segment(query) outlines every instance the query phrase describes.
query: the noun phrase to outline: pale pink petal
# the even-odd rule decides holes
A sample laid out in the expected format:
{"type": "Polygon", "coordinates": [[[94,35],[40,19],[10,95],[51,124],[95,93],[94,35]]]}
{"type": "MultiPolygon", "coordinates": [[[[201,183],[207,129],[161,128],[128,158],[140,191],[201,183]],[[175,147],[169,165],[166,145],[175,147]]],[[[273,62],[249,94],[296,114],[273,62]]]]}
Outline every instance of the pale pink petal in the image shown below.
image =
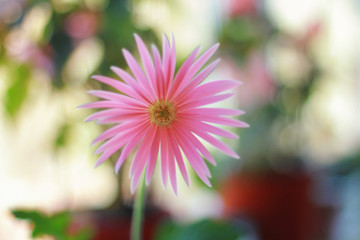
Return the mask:
{"type": "Polygon", "coordinates": [[[197,135],[224,153],[234,158],[239,159],[239,156],[229,147],[219,140],[207,133],[201,132],[202,131],[197,131],[195,134],[197,135]]]}
{"type": "Polygon", "coordinates": [[[96,163],[95,167],[99,166],[101,164],[106,160],[113,154],[128,142],[129,134],[124,134],[117,137],[115,137],[102,145],[101,147],[97,149],[95,153],[98,153],[103,152],[96,163]]]}
{"type": "Polygon", "coordinates": [[[162,129],[161,134],[161,149],[160,147],[161,153],[161,173],[162,181],[164,188],[166,187],[167,183],[168,165],[168,149],[167,144],[168,146],[167,136],[166,132],[162,129]]]}
{"type": "Polygon", "coordinates": [[[171,66],[170,53],[170,47],[168,39],[165,35],[163,35],[163,39],[162,58],[162,66],[164,74],[165,84],[165,89],[168,89],[168,87],[170,83],[171,66]]]}
{"type": "Polygon", "coordinates": [[[141,107],[137,106],[133,106],[125,105],[122,103],[118,101],[109,101],[103,100],[105,101],[98,101],[86,104],[79,106],[79,108],[99,108],[97,109],[106,108],[116,108],[136,112],[145,112],[146,110],[146,108],[141,107]]]}
{"type": "Polygon", "coordinates": [[[91,77],[98,81],[106,84],[118,90],[119,91],[124,93],[129,96],[138,100],[140,100],[141,99],[137,93],[131,88],[127,85],[123,83],[118,80],[113,79],[108,77],[95,75],[91,77]]]}
{"type": "Polygon", "coordinates": [[[92,145],[98,143],[96,142],[102,141],[114,136],[120,132],[121,132],[127,129],[132,126],[138,126],[141,122],[136,123],[130,122],[126,122],[128,123],[123,123],[116,125],[111,128],[108,129],[102,133],[96,138],[93,140],[92,145]]]}
{"type": "Polygon", "coordinates": [[[180,91],[184,88],[182,87],[188,84],[188,83],[196,74],[204,65],[216,51],[219,45],[220,44],[216,44],[210,48],[196,60],[194,64],[192,64],[189,70],[186,74],[181,82],[181,83],[177,89],[174,93],[175,95],[176,93],[176,91],[180,91]]]}
{"type": "Polygon", "coordinates": [[[179,101],[185,97],[190,95],[192,90],[202,82],[214,69],[218,64],[220,61],[219,59],[213,62],[202,70],[189,84],[185,85],[183,85],[183,89],[182,89],[173,95],[172,98],[175,101],[179,101]]]}
{"type": "Polygon", "coordinates": [[[160,145],[160,135],[159,131],[157,131],[154,137],[154,138],[150,151],[148,163],[146,173],[146,183],[149,184],[155,167],[158,158],[158,154],[160,145]]]}
{"type": "Polygon", "coordinates": [[[174,36],[173,34],[171,35],[172,39],[172,45],[170,55],[170,74],[169,78],[170,80],[170,84],[172,84],[172,81],[174,77],[176,65],[176,50],[174,36]]]}
{"type": "Polygon", "coordinates": [[[173,128],[176,133],[177,140],[179,144],[184,152],[188,160],[195,171],[204,182],[205,184],[210,183],[207,178],[211,175],[209,170],[205,163],[198,152],[196,150],[189,142],[189,139],[188,139],[181,133],[179,129],[174,126],[174,128],[173,128]]]}
{"type": "Polygon", "coordinates": [[[127,83],[132,88],[133,88],[136,93],[142,98],[144,102],[151,102],[151,99],[150,94],[148,91],[144,90],[144,86],[143,86],[136,81],[132,76],[122,69],[114,66],[113,67],[112,65],[111,70],[127,83]]]}
{"type": "Polygon", "coordinates": [[[143,168],[145,167],[146,161],[149,155],[150,149],[152,145],[153,140],[157,131],[157,127],[155,125],[152,125],[148,126],[149,130],[142,141],[133,161],[130,172],[130,176],[136,176],[137,173],[139,177],[141,173],[143,168]]]}
{"type": "Polygon", "coordinates": [[[184,108],[193,108],[210,104],[225,100],[233,96],[235,94],[231,93],[227,93],[229,94],[223,94],[212,96],[204,97],[193,100],[194,99],[189,99],[188,101],[184,102],[180,105],[179,103],[179,107],[184,108]]]}
{"type": "Polygon", "coordinates": [[[157,127],[153,126],[151,126],[149,132],[147,133],[142,141],[133,161],[132,168],[131,166],[130,176],[132,176],[132,180],[131,191],[134,192],[139,180],[141,175],[145,168],[146,163],[149,155],[150,148],[157,130],[157,127]]]}
{"type": "Polygon", "coordinates": [[[136,107],[143,108],[148,106],[147,104],[132,98],[120,94],[107,91],[103,90],[90,90],[92,91],[88,91],[88,94],[105,99],[117,101],[121,103],[127,104],[136,107]]]}
{"type": "Polygon", "coordinates": [[[146,118],[148,118],[148,114],[126,114],[122,115],[116,115],[109,117],[103,118],[97,121],[98,124],[116,124],[129,121],[136,122],[140,121],[141,120],[148,122],[150,122],[150,120],[146,118]]]}
{"type": "Polygon", "coordinates": [[[147,48],[141,38],[136,34],[134,34],[134,35],[136,42],[140,55],[145,71],[146,75],[147,75],[148,79],[153,79],[155,78],[155,74],[154,67],[150,54],[147,48]]]}
{"type": "Polygon", "coordinates": [[[182,112],[187,113],[189,113],[195,115],[201,115],[206,116],[211,115],[230,116],[236,116],[244,114],[244,111],[235,109],[217,108],[206,108],[200,107],[202,108],[189,108],[182,111],[182,112]]]}
{"type": "Polygon", "coordinates": [[[143,130],[145,131],[141,131],[137,132],[129,142],[124,148],[121,153],[116,163],[115,168],[115,172],[118,173],[121,167],[125,160],[128,156],[134,149],[139,143],[144,136],[148,133],[148,130],[143,130]]]}
{"type": "Polygon", "coordinates": [[[167,98],[171,98],[181,83],[186,74],[191,66],[196,56],[200,49],[200,47],[197,47],[189,56],[182,65],[176,75],[172,85],[171,84],[171,88],[168,89],[167,94],[167,98]]]}
{"type": "MultiPolygon", "coordinates": [[[[188,139],[188,141],[190,141],[194,147],[198,149],[201,154],[212,164],[213,164],[215,167],[216,163],[214,159],[210,153],[198,139],[190,132],[189,132],[178,130],[181,131],[184,137],[188,139]]],[[[185,129],[188,127],[184,126],[180,129],[185,129]]]]}
{"type": "Polygon", "coordinates": [[[198,116],[194,115],[195,116],[191,116],[201,121],[212,123],[225,125],[229,126],[245,128],[249,127],[250,126],[246,123],[235,119],[233,119],[217,116],[211,116],[213,115],[207,116],[198,116]]]}
{"type": "Polygon", "coordinates": [[[199,86],[192,91],[191,90],[191,94],[197,97],[210,96],[222,92],[240,85],[242,83],[238,81],[228,80],[221,80],[219,81],[205,83],[199,86]]]}
{"type": "Polygon", "coordinates": [[[156,75],[156,79],[153,79],[153,83],[152,83],[155,87],[155,88],[157,95],[157,100],[162,99],[164,98],[165,94],[165,84],[164,75],[163,71],[162,66],[160,55],[156,47],[154,46],[152,46],[152,50],[154,58],[154,62],[156,75]]]}
{"type": "Polygon", "coordinates": [[[122,50],[123,54],[127,63],[135,78],[140,82],[143,87],[144,91],[147,92],[151,100],[153,100],[153,99],[154,94],[152,93],[150,85],[143,71],[130,52],[125,49],[122,50]]]}
{"type": "Polygon", "coordinates": [[[98,148],[95,152],[95,153],[99,153],[107,149],[108,148],[112,148],[112,146],[121,146],[129,141],[129,140],[132,136],[136,134],[140,131],[144,131],[147,128],[148,124],[146,123],[142,123],[144,124],[141,124],[129,127],[125,130],[121,132],[120,132],[109,140],[107,141],[98,148]]]}
{"type": "Polygon", "coordinates": [[[175,194],[177,195],[177,184],[176,173],[176,169],[175,162],[174,153],[170,144],[168,144],[168,156],[169,174],[170,182],[172,186],[172,188],[175,194]]]}
{"type": "Polygon", "coordinates": [[[115,108],[116,109],[109,109],[100,111],[93,114],[88,117],[83,121],[87,122],[90,121],[106,119],[110,119],[115,118],[120,121],[122,121],[118,119],[128,119],[130,118],[145,117],[149,115],[147,113],[139,112],[132,110],[127,110],[115,108]]]}
{"type": "Polygon", "coordinates": [[[182,123],[186,125],[191,131],[198,130],[205,132],[207,132],[223,137],[237,139],[238,137],[238,136],[232,133],[222,129],[208,124],[203,122],[194,120],[192,117],[189,119],[182,119],[182,123]]]}
{"type": "Polygon", "coordinates": [[[190,185],[190,182],[187,170],[185,165],[179,148],[179,144],[178,144],[174,135],[173,131],[169,131],[170,136],[169,137],[169,143],[171,144],[172,150],[174,153],[177,163],[177,164],[184,179],[188,186],[190,185]]]}

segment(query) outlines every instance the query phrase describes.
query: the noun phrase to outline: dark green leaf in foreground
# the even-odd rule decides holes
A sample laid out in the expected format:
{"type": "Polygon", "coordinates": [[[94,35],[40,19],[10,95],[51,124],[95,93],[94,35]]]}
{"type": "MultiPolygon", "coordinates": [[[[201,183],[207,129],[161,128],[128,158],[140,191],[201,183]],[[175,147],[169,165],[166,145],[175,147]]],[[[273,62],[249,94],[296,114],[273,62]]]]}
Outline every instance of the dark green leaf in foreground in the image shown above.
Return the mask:
{"type": "Polygon", "coordinates": [[[245,238],[244,232],[240,229],[232,224],[227,222],[214,220],[205,219],[194,223],[189,225],[183,225],[177,224],[173,222],[166,222],[161,225],[157,232],[155,240],[166,240],[170,239],[175,240],[219,240],[217,239],[226,240],[241,240],[243,235],[245,238]]]}
{"type": "Polygon", "coordinates": [[[12,212],[16,218],[29,221],[33,223],[33,228],[32,237],[38,237],[44,235],[49,235],[54,237],[58,240],[86,240],[91,239],[92,232],[87,229],[82,229],[78,231],[76,235],[70,236],[69,235],[67,230],[71,221],[71,217],[69,212],[62,212],[49,216],[37,211],[27,210],[14,210],[12,212]]]}

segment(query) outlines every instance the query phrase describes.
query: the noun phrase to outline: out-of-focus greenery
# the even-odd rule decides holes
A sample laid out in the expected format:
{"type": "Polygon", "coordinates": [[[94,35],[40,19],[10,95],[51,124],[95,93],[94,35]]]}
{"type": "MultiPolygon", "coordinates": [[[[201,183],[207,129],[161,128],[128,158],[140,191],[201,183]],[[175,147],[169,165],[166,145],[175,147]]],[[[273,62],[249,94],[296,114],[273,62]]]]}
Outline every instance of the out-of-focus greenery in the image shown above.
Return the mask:
{"type": "Polygon", "coordinates": [[[247,239],[248,233],[243,229],[238,227],[231,223],[218,220],[204,219],[190,224],[184,225],[173,222],[166,222],[161,225],[158,230],[156,235],[155,240],[169,240],[167,239],[176,240],[216,240],[220,239],[225,240],[238,240],[247,239]]]}
{"type": "Polygon", "coordinates": [[[45,235],[49,235],[54,237],[58,240],[86,240],[91,239],[93,233],[91,229],[82,229],[78,231],[78,232],[74,234],[70,234],[68,230],[71,222],[71,216],[69,212],[62,212],[55,214],[51,216],[46,215],[38,211],[30,210],[14,210],[12,212],[16,218],[23,220],[31,221],[33,224],[32,238],[39,237],[45,235]]]}

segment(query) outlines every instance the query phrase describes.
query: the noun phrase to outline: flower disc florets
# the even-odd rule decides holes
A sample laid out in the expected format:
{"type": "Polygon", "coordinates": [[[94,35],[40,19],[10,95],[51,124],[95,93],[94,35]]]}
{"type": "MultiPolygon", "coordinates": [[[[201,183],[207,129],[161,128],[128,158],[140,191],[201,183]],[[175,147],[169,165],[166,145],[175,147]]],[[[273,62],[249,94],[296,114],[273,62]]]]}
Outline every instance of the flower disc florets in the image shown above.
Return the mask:
{"type": "Polygon", "coordinates": [[[171,102],[162,100],[157,102],[156,102],[150,107],[149,112],[152,123],[156,124],[156,125],[164,127],[170,125],[176,118],[176,110],[174,106],[171,102]]]}

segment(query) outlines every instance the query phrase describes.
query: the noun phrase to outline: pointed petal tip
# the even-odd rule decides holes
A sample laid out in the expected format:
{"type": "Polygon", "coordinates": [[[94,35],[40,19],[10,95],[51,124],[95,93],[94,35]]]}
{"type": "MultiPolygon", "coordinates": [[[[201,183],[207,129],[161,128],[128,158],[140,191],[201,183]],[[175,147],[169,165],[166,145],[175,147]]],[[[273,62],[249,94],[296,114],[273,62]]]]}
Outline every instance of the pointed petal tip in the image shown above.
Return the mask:
{"type": "Polygon", "coordinates": [[[146,186],[149,186],[151,182],[149,178],[148,180],[147,177],[145,181],[146,186]]]}
{"type": "Polygon", "coordinates": [[[133,182],[131,185],[131,194],[134,194],[136,189],[136,186],[133,185],[133,182]]]}
{"type": "Polygon", "coordinates": [[[94,169],[98,168],[101,164],[98,160],[95,164],[94,168],[96,168],[94,169]]]}
{"type": "Polygon", "coordinates": [[[212,185],[208,178],[206,178],[206,181],[202,181],[209,187],[212,187],[212,185]]]}
{"type": "Polygon", "coordinates": [[[102,76],[99,75],[91,75],[90,78],[96,80],[98,80],[96,79],[102,76]]]}
{"type": "Polygon", "coordinates": [[[114,72],[119,71],[117,70],[122,69],[116,66],[112,65],[111,67],[110,65],[110,69],[114,72]]]}

